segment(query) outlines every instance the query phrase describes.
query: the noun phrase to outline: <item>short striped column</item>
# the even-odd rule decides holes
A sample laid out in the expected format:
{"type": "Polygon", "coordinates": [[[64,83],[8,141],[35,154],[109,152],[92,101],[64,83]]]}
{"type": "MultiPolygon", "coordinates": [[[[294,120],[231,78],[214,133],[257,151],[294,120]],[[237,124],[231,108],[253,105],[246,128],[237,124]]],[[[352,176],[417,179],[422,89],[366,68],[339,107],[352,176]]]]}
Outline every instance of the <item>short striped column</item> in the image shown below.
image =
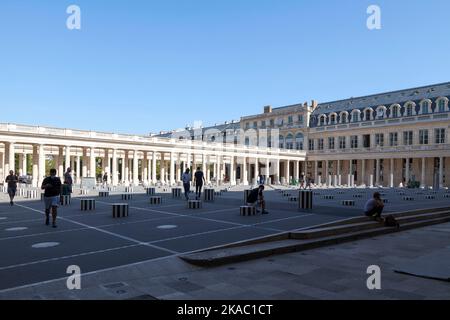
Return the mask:
{"type": "Polygon", "coordinates": [[[405,201],[414,201],[414,197],[408,196],[404,196],[402,199],[405,201]]]}
{"type": "Polygon", "coordinates": [[[133,193],[134,191],[133,187],[125,187],[125,192],[128,193],[133,193]]]}
{"type": "Polygon", "coordinates": [[[243,216],[252,216],[256,215],[256,207],[252,206],[240,206],[240,215],[243,216]]]}
{"type": "Polygon", "coordinates": [[[86,195],[90,192],[89,191],[88,189],[80,189],[80,195],[86,195]]]}
{"type": "Polygon", "coordinates": [[[112,203],[113,217],[113,218],[128,217],[129,215],[129,208],[128,204],[124,203],[114,203],[113,205],[112,203]]]}
{"type": "Polygon", "coordinates": [[[363,198],[363,195],[361,194],[355,194],[354,193],[353,198],[363,198]]]}
{"type": "Polygon", "coordinates": [[[27,190],[22,188],[18,189],[18,195],[22,197],[26,197],[27,195],[27,190]]]}
{"type": "Polygon", "coordinates": [[[61,195],[60,198],[60,203],[62,206],[66,206],[70,204],[71,202],[71,196],[69,195],[61,195]]]}
{"type": "Polygon", "coordinates": [[[146,190],[146,194],[152,196],[153,194],[154,196],[156,192],[156,188],[152,187],[148,187],[144,190],[146,190]]]}
{"type": "Polygon", "coordinates": [[[298,197],[294,196],[291,196],[287,199],[291,202],[297,202],[298,201],[298,197]]]}
{"type": "Polygon", "coordinates": [[[3,186],[2,187],[2,191],[3,193],[7,193],[7,186],[5,185],[3,186]]]}
{"type": "Polygon", "coordinates": [[[337,194],[345,194],[345,191],[337,191],[337,194]]]}
{"type": "Polygon", "coordinates": [[[191,209],[200,209],[202,206],[202,202],[199,200],[188,200],[188,208],[191,209]]]}
{"type": "Polygon", "coordinates": [[[444,194],[443,197],[446,198],[450,198],[450,194],[444,194]]]}
{"type": "Polygon", "coordinates": [[[43,193],[40,194],[41,201],[44,201],[45,197],[45,194],[43,193]]]}
{"type": "Polygon", "coordinates": [[[26,193],[26,197],[29,199],[37,199],[38,197],[38,192],[39,194],[38,190],[27,190],[26,193]]]}
{"type": "Polygon", "coordinates": [[[433,195],[425,195],[425,199],[430,200],[434,200],[435,198],[435,196],[433,195]]]}
{"type": "Polygon", "coordinates": [[[152,196],[149,198],[150,204],[154,205],[163,203],[162,202],[162,197],[160,196],[152,196]]]}
{"type": "Polygon", "coordinates": [[[323,199],[328,200],[334,200],[335,196],[334,198],[334,195],[326,195],[322,196],[323,199]]]}
{"type": "Polygon", "coordinates": [[[313,192],[308,190],[300,190],[299,193],[299,209],[312,209],[313,207],[313,192]]]}
{"type": "Polygon", "coordinates": [[[132,196],[134,196],[130,193],[124,193],[126,194],[122,194],[121,197],[122,200],[132,200],[132,196]]]}
{"type": "Polygon", "coordinates": [[[99,197],[109,197],[109,191],[100,191],[99,193],[99,197]]]}
{"type": "Polygon", "coordinates": [[[180,198],[182,193],[182,189],[180,188],[172,188],[172,198],[180,198]]]}
{"type": "Polygon", "coordinates": [[[355,206],[355,200],[343,200],[342,203],[343,206],[355,206]]]}
{"type": "Polygon", "coordinates": [[[389,199],[382,199],[383,203],[386,203],[384,204],[389,203],[389,199]]]}
{"type": "Polygon", "coordinates": [[[96,204],[94,199],[81,199],[81,211],[90,211],[95,210],[96,204]]]}
{"type": "Polygon", "coordinates": [[[213,202],[214,200],[214,189],[205,189],[204,192],[204,201],[207,202],[213,202]]]}
{"type": "Polygon", "coordinates": [[[222,195],[222,191],[215,191],[214,194],[216,196],[221,196],[222,195]]]}

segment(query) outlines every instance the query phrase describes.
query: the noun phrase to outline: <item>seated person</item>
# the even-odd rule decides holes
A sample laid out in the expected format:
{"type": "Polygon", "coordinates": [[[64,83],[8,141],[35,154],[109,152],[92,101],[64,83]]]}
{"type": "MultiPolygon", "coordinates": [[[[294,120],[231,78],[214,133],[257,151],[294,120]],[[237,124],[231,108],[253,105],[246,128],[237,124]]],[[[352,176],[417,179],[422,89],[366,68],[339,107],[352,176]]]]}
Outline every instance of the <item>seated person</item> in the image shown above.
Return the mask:
{"type": "MultiPolygon", "coordinates": [[[[262,212],[262,214],[268,214],[268,211],[265,210],[265,202],[263,194],[264,186],[265,185],[261,185],[257,188],[253,189],[250,193],[247,198],[247,205],[252,206],[256,205],[257,201],[260,206],[261,206],[262,212]]],[[[256,211],[259,212],[259,210],[256,211]]]]}
{"type": "Polygon", "coordinates": [[[375,192],[372,199],[368,200],[365,205],[364,210],[366,216],[371,217],[378,221],[384,221],[381,217],[384,208],[384,204],[381,198],[381,196],[379,192],[375,192]]]}

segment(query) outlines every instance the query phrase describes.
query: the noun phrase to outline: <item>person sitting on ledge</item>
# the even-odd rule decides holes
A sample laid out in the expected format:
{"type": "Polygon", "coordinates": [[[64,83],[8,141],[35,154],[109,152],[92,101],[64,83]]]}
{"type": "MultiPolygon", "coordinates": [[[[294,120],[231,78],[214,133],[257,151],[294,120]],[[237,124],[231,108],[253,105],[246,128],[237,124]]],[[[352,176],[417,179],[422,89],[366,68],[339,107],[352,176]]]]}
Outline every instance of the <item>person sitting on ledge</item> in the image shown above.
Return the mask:
{"type": "MultiPolygon", "coordinates": [[[[247,205],[255,205],[258,200],[258,204],[261,206],[262,212],[262,214],[268,214],[268,211],[265,210],[265,202],[263,194],[264,189],[264,185],[261,185],[257,188],[253,189],[250,193],[247,198],[247,205]]],[[[258,209],[257,212],[259,212],[258,209]]]]}
{"type": "Polygon", "coordinates": [[[383,219],[381,216],[384,208],[384,204],[381,198],[380,192],[376,192],[373,194],[373,198],[368,200],[365,205],[364,210],[366,216],[373,218],[378,221],[382,223],[383,219]]]}

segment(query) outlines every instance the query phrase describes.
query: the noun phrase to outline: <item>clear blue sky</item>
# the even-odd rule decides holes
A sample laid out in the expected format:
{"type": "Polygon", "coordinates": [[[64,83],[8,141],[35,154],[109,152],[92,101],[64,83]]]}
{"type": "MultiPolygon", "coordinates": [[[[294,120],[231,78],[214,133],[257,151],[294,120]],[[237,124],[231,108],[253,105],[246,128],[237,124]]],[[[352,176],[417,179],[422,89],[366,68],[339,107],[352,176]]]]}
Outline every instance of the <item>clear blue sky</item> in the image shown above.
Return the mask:
{"type": "Polygon", "coordinates": [[[163,0],[158,1],[90,0],[20,0],[1,0],[0,5],[0,122],[7,122],[131,133],[145,133],[181,127],[196,120],[211,124],[261,112],[264,105],[281,106],[315,99],[322,102],[385,91],[450,81],[450,2],[446,0],[371,0],[316,0],[312,1],[288,0],[163,0]],[[366,10],[369,4],[378,4],[382,10],[382,30],[372,32],[366,28],[366,10]],[[66,28],[66,9],[71,3],[81,7],[82,30],[72,32],[66,28]]]}

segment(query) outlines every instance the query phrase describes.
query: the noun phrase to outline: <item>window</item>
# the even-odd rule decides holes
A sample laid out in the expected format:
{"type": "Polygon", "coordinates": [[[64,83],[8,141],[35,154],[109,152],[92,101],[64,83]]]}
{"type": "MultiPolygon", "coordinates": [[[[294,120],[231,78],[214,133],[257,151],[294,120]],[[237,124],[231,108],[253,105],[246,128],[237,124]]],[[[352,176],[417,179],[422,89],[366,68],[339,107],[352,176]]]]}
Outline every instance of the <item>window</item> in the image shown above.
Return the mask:
{"type": "Polygon", "coordinates": [[[330,124],[334,125],[335,123],[336,125],[336,115],[334,114],[333,113],[330,117],[330,124]]]}
{"type": "Polygon", "coordinates": [[[366,121],[370,121],[372,118],[372,111],[370,110],[366,110],[365,113],[365,119],[366,121]]]}
{"type": "Polygon", "coordinates": [[[264,119],[261,123],[261,128],[266,128],[266,122],[264,119]]]}
{"type": "Polygon", "coordinates": [[[406,108],[406,116],[413,116],[413,106],[412,104],[408,104],[406,108]]]}
{"type": "Polygon", "coordinates": [[[279,137],[279,148],[283,149],[284,147],[284,138],[281,134],[279,137]]]}
{"type": "Polygon", "coordinates": [[[358,148],[358,136],[351,136],[351,148],[354,149],[358,148]]]}
{"type": "Polygon", "coordinates": [[[419,144],[423,145],[428,144],[428,130],[419,130],[419,144]]]}
{"type": "Polygon", "coordinates": [[[435,129],[435,143],[437,144],[441,144],[445,143],[445,138],[446,130],[443,128],[438,128],[440,129],[435,129]]]}
{"type": "Polygon", "coordinates": [[[270,119],[270,126],[273,127],[274,125],[274,119],[270,119]]]}
{"type": "Polygon", "coordinates": [[[446,100],[443,99],[439,100],[438,104],[438,108],[439,112],[445,112],[445,101],[446,100]]]}
{"type": "Polygon", "coordinates": [[[257,121],[254,121],[253,124],[253,128],[256,129],[257,127],[257,121]]]}
{"type": "Polygon", "coordinates": [[[249,129],[250,127],[250,123],[247,122],[245,126],[246,129],[249,129]]]}
{"type": "Polygon", "coordinates": [[[377,119],[384,119],[385,117],[385,115],[386,111],[384,107],[381,107],[377,109],[377,116],[376,114],[377,119]]]}
{"type": "Polygon", "coordinates": [[[319,138],[318,141],[318,150],[323,150],[324,148],[324,140],[323,138],[319,138]]]}
{"type": "Polygon", "coordinates": [[[370,142],[370,135],[363,135],[363,147],[366,148],[370,148],[371,143],[370,142]]]}
{"type": "Polygon", "coordinates": [[[248,146],[250,145],[250,141],[249,137],[245,137],[245,145],[248,146]]]}
{"type": "Polygon", "coordinates": [[[343,123],[347,123],[348,121],[348,113],[342,113],[341,116],[341,122],[343,123]]]}
{"type": "Polygon", "coordinates": [[[303,124],[303,115],[298,115],[298,122],[301,124],[303,124]]]}
{"type": "Polygon", "coordinates": [[[375,134],[375,144],[376,146],[380,146],[383,147],[384,145],[384,134],[378,133],[380,134],[375,134]]]}
{"type": "Polygon", "coordinates": [[[346,138],[344,137],[339,137],[339,149],[345,149],[346,147],[346,138]]]}
{"type": "Polygon", "coordinates": [[[429,102],[426,102],[426,101],[422,103],[421,109],[421,113],[424,114],[428,114],[429,112],[429,102]]]}
{"type": "Polygon", "coordinates": [[[406,131],[404,132],[403,133],[403,144],[406,145],[412,145],[413,143],[413,131],[406,131]]]}
{"type": "Polygon", "coordinates": [[[394,118],[399,116],[399,107],[397,106],[393,106],[392,109],[392,117],[394,118]]]}
{"type": "Polygon", "coordinates": [[[285,141],[286,147],[286,149],[293,149],[294,145],[293,147],[293,136],[292,134],[288,134],[286,137],[285,141]]]}
{"type": "Polygon", "coordinates": [[[313,139],[309,139],[309,150],[314,150],[314,140],[313,139]]]}
{"type": "Polygon", "coordinates": [[[355,111],[351,113],[351,118],[350,122],[355,122],[359,121],[359,117],[360,113],[356,111],[355,111]]]}
{"type": "Polygon", "coordinates": [[[290,116],[288,118],[288,123],[289,125],[293,124],[293,118],[294,117],[290,116]]]}
{"type": "Polygon", "coordinates": [[[319,125],[324,126],[326,123],[326,117],[327,116],[323,115],[318,119],[320,119],[319,124],[319,125]]]}
{"type": "Polygon", "coordinates": [[[389,142],[390,146],[398,146],[398,133],[396,132],[394,132],[389,134],[389,142]]]}
{"type": "Polygon", "coordinates": [[[297,133],[295,138],[296,148],[298,150],[303,150],[304,146],[303,145],[304,141],[304,137],[302,133],[297,133]]]}
{"type": "Polygon", "coordinates": [[[335,138],[333,137],[329,137],[328,140],[328,149],[333,150],[335,149],[335,138]]]}

